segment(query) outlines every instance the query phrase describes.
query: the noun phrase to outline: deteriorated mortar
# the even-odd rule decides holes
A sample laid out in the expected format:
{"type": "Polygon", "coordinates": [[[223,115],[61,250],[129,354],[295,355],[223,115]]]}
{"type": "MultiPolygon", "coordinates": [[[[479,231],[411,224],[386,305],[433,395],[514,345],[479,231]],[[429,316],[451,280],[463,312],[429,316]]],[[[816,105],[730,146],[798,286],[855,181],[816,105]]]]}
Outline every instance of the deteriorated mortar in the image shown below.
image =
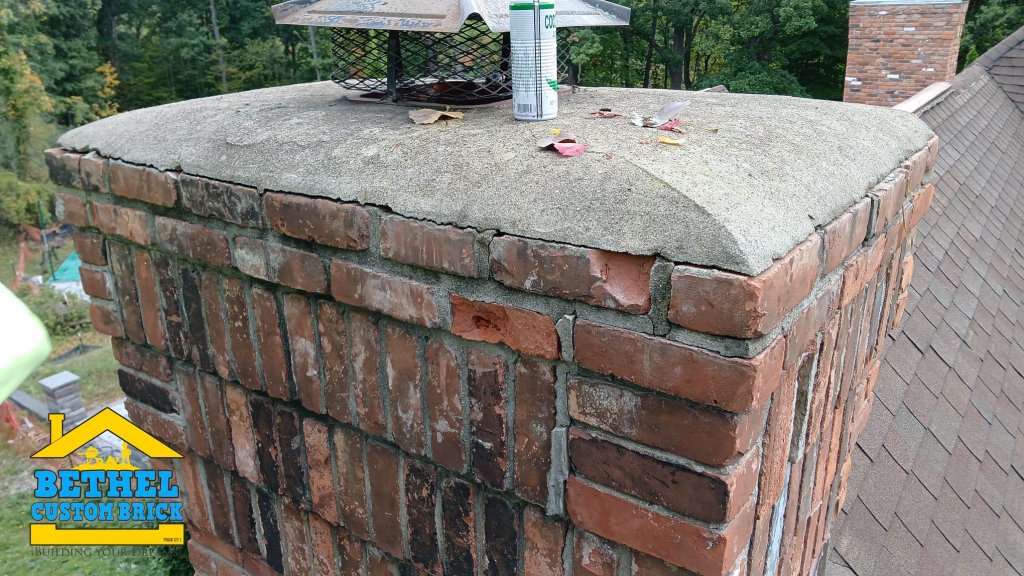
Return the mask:
{"type": "MultiPolygon", "coordinates": [[[[729,230],[755,243],[782,230],[759,251],[740,253],[706,244],[702,254],[720,264],[739,256],[749,264],[779,248],[778,258],[752,275],[713,269],[664,249],[626,253],[609,222],[621,220],[661,246],[695,237],[680,227],[643,229],[631,206],[611,205],[583,232],[584,212],[572,214],[581,234],[553,242],[542,217],[525,208],[492,227],[465,225],[486,212],[468,207],[479,195],[418,180],[412,173],[391,173],[376,182],[414,182],[424,187],[388,197],[416,207],[415,192],[448,199],[422,212],[345,201],[324,193],[322,174],[295,172],[294,157],[271,163],[258,146],[221,147],[217,165],[261,168],[231,182],[194,151],[214,144],[197,131],[198,145],[149,131],[165,111],[138,115],[134,130],[124,121],[88,127],[64,138],[84,154],[60,149],[47,152],[62,220],[75,225],[96,327],[112,336],[132,419],[187,455],[174,465],[183,486],[191,535],[190,558],[199,574],[525,574],[542,576],[694,573],[705,575],[811,574],[819,564],[850,473],[850,451],[867,418],[886,333],[900,321],[913,265],[913,231],[932,199],[925,175],[934,161],[938,142],[888,131],[846,139],[846,148],[810,154],[791,169],[837,189],[815,200],[823,225],[805,224],[729,230]],[[267,190],[268,182],[292,182],[286,190],[267,190]],[[836,175],[867,170],[852,181],[836,175]]],[[[838,147],[834,109],[790,100],[701,96],[696,119],[730,130],[793,135],[756,114],[720,119],[711,112],[757,102],[785,117],[797,109],[827,113],[821,121],[802,120],[838,147]]],[[[586,174],[598,157],[570,161],[530,149],[530,159],[595,185],[598,196],[629,187],[640,172],[586,174]]],[[[225,113],[242,96],[191,105],[222,109],[205,133],[244,139],[251,114],[225,113]]],[[[581,115],[600,99],[646,106],[663,93],[596,91],[572,97],[581,115]]],[[[474,124],[498,123],[494,112],[480,112],[461,125],[428,127],[415,138],[473,138],[474,124]]],[[[500,190],[502,174],[486,175],[494,165],[485,160],[464,170],[483,191],[500,190]]],[[[374,107],[354,111],[337,101],[336,119],[402,116],[400,108],[374,107]]],[[[255,94],[265,106],[269,94],[312,107],[318,86],[255,94]]],[[[753,144],[733,155],[729,174],[756,173],[753,144]]],[[[775,202],[743,190],[732,195],[740,213],[775,202]]],[[[571,116],[564,123],[616,135],[615,123],[571,116]]],[[[680,153],[694,159],[721,148],[696,136],[680,153]]],[[[789,208],[811,200],[790,181],[761,186],[800,195],[789,208]]],[[[903,116],[854,107],[849,116],[903,121],[903,116]]],[[[697,208],[671,217],[674,226],[714,211],[697,208]]],[[[288,121],[304,139],[319,134],[300,117],[288,121]]],[[[657,210],[661,200],[638,190],[632,201],[657,210]]],[[[282,145],[282,124],[268,129],[266,141],[282,145]]],[[[509,125],[503,134],[527,139],[526,129],[509,125]]],[[[541,177],[519,172],[527,189],[541,177]]],[[[423,165],[440,152],[422,150],[423,165]]],[[[654,146],[648,156],[671,153],[654,146]]]]}

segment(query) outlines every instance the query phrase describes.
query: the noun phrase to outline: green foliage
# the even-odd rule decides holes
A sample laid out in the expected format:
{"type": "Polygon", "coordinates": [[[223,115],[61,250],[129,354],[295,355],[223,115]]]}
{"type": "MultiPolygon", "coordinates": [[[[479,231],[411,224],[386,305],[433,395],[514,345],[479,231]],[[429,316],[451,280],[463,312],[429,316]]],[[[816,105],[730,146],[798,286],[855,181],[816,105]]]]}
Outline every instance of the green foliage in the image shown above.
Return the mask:
{"type": "Polygon", "coordinates": [[[15,173],[0,171],[0,222],[12,225],[27,224],[35,226],[39,226],[39,207],[41,202],[47,213],[52,203],[53,193],[52,189],[49,185],[33,182],[26,182],[19,179],[15,173]]]}
{"type": "Polygon", "coordinates": [[[87,326],[89,317],[89,304],[85,301],[72,296],[66,296],[48,287],[42,286],[35,295],[26,288],[22,288],[19,298],[40,318],[51,337],[59,337],[71,335],[77,333],[87,326]]]}
{"type": "Polygon", "coordinates": [[[967,17],[961,41],[960,55],[958,64],[960,69],[969,65],[981,55],[1024,25],[1024,4],[1019,0],[973,0],[969,5],[967,17]]]}

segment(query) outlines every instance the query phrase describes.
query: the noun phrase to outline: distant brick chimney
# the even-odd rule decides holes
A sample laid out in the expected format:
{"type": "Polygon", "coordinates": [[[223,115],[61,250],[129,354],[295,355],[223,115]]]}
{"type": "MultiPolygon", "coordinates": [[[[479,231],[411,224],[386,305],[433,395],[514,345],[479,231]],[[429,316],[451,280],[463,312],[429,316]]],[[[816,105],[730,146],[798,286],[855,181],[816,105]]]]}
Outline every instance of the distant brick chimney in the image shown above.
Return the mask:
{"type": "Polygon", "coordinates": [[[892,107],[933,83],[948,80],[956,74],[959,45],[968,4],[967,0],[853,0],[850,5],[850,26],[848,58],[845,79],[844,101],[892,107]]]}

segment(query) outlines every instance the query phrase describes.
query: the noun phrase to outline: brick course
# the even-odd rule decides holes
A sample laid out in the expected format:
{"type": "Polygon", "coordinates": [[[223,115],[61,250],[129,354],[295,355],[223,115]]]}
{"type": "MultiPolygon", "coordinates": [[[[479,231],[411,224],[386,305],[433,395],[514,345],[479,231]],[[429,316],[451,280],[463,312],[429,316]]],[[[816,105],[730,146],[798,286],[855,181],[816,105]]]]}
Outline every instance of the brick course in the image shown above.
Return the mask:
{"type": "Polygon", "coordinates": [[[74,224],[95,326],[112,337],[129,412],[136,421],[187,454],[179,467],[193,539],[189,552],[197,570],[222,573],[465,574],[477,573],[614,576],[618,574],[763,574],[773,511],[787,495],[781,562],[787,573],[808,572],[818,561],[850,475],[850,451],[866,419],[887,330],[899,322],[913,273],[912,236],[935,194],[924,178],[934,141],[757,277],[742,274],[411,220],[378,208],[261,190],[145,168],[64,151],[47,152],[53,179],[60,184],[64,218],[74,224]],[[159,191],[169,178],[181,193],[173,203],[159,191]]]}

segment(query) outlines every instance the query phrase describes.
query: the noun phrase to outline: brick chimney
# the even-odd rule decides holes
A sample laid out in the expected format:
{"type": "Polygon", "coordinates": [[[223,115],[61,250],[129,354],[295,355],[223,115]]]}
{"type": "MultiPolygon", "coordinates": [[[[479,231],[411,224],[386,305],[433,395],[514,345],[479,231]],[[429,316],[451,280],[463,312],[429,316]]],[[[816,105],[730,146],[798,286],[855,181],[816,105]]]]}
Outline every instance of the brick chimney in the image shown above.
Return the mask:
{"type": "Polygon", "coordinates": [[[932,199],[925,175],[935,161],[937,140],[917,117],[886,109],[765,96],[695,93],[682,120],[684,147],[658,145],[655,131],[590,116],[595,109],[658,110],[677,91],[585,89],[563,100],[558,124],[513,123],[508,108],[473,108],[459,121],[416,127],[400,106],[349,103],[332,84],[311,84],[199,100],[122,114],[73,131],[47,154],[62,219],[79,228],[75,242],[89,275],[93,323],[112,338],[131,419],[185,454],[174,464],[188,510],[190,559],[199,574],[632,575],[770,576],[814,573],[843,500],[857,435],[866,423],[886,334],[900,320],[913,268],[913,233],[932,199]],[[536,145],[554,126],[586,137],[590,151],[571,160],[536,145]]]}
{"type": "Polygon", "coordinates": [[[845,76],[844,101],[892,107],[934,83],[951,79],[955,74],[962,30],[968,5],[968,0],[853,0],[849,9],[850,27],[848,58],[845,76]]]}

